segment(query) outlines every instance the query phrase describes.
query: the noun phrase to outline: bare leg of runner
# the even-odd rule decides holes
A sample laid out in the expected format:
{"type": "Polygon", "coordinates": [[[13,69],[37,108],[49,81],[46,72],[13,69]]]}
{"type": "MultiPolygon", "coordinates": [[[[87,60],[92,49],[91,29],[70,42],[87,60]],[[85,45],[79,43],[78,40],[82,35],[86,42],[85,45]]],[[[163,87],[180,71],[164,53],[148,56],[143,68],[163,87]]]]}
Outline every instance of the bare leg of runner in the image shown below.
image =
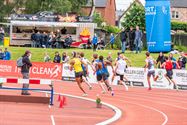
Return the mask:
{"type": "Polygon", "coordinates": [[[100,86],[102,90],[102,92],[103,94],[107,92],[106,91],[103,85],[103,82],[102,81],[98,81],[98,83],[100,86]]]}
{"type": "Polygon", "coordinates": [[[151,77],[147,76],[148,88],[149,86],[148,90],[151,90],[151,87],[150,78],[151,77]]]}
{"type": "MultiPolygon", "coordinates": [[[[125,87],[126,91],[128,91],[128,86],[124,83],[126,82],[122,81],[121,82],[125,87]]],[[[125,81],[129,81],[128,80],[124,75],[123,79],[124,77],[125,81]]]]}
{"type": "Polygon", "coordinates": [[[84,90],[81,85],[82,81],[81,83],[81,78],[76,78],[76,81],[79,87],[84,94],[83,95],[83,96],[87,96],[87,94],[84,90]]]}
{"type": "Polygon", "coordinates": [[[88,82],[87,78],[83,76],[84,83],[85,82],[88,86],[91,91],[92,87],[91,84],[88,82]]]}
{"type": "Polygon", "coordinates": [[[108,91],[111,91],[111,95],[114,96],[114,92],[112,88],[109,84],[109,80],[108,79],[104,81],[104,82],[108,89],[108,91]]]}

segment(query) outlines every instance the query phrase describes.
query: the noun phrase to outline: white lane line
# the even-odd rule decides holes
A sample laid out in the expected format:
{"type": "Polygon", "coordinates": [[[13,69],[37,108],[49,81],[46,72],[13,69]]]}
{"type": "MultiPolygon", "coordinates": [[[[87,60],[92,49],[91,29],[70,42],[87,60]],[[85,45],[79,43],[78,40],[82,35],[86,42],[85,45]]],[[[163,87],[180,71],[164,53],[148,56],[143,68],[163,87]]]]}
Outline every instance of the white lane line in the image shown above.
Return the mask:
{"type": "MultiPolygon", "coordinates": [[[[103,102],[102,103],[102,104],[110,108],[114,111],[115,111],[115,115],[111,118],[100,123],[95,124],[97,125],[107,125],[112,123],[120,119],[122,115],[122,111],[118,108],[110,104],[103,102]]],[[[66,94],[59,93],[55,93],[53,94],[66,96],[70,97],[84,100],[90,101],[95,103],[95,100],[93,99],[83,97],[77,96],[66,94]]]]}
{"type": "MultiPolygon", "coordinates": [[[[49,97],[48,94],[49,93],[46,93],[46,97],[49,97]]],[[[51,106],[51,105],[49,104],[48,106],[50,110],[51,106]]]]}
{"type": "Polygon", "coordinates": [[[168,123],[168,118],[166,114],[163,112],[155,108],[141,104],[139,104],[127,101],[119,100],[125,102],[136,105],[146,108],[153,110],[161,114],[163,115],[161,116],[163,116],[165,120],[164,121],[161,125],[166,125],[167,121],[168,123]]]}
{"type": "Polygon", "coordinates": [[[52,114],[51,117],[52,125],[56,125],[55,124],[54,116],[52,114]]]}

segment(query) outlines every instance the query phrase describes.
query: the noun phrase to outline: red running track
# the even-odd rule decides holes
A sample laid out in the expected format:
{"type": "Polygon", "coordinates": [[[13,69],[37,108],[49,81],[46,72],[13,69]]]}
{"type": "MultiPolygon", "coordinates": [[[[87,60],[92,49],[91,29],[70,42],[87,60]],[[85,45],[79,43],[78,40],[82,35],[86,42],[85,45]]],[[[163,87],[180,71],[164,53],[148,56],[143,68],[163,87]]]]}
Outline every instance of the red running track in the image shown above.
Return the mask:
{"type": "MultiPolygon", "coordinates": [[[[119,120],[111,125],[187,125],[187,92],[185,91],[166,90],[158,89],[154,89],[149,91],[144,88],[129,88],[128,93],[123,86],[114,86],[115,96],[112,97],[110,94],[111,93],[101,94],[100,93],[101,89],[98,85],[94,85],[92,90],[88,90],[88,88],[85,84],[84,87],[88,93],[88,98],[96,99],[96,95],[100,94],[101,97],[102,101],[113,105],[119,108],[123,112],[122,116],[119,120]]],[[[77,114],[71,110],[71,108],[66,109],[67,112],[63,112],[59,111],[58,115],[54,116],[54,120],[57,125],[70,125],[71,121],[75,120],[74,124],[80,124],[91,125],[97,123],[99,121],[103,121],[111,117],[115,114],[109,109],[105,108],[105,110],[100,111],[95,111],[95,107],[93,110],[87,110],[89,106],[93,107],[93,103],[83,102],[75,98],[71,103],[76,104],[76,108],[79,109],[79,108],[83,109],[85,108],[84,112],[80,112],[80,109],[77,114]],[[67,120],[62,123],[62,119],[66,119],[67,120]],[[78,122],[76,122],[76,118],[78,122]],[[62,117],[67,116],[68,117],[62,117]]],[[[29,119],[30,121],[35,120],[37,125],[42,124],[51,124],[51,119],[41,120],[41,116],[44,117],[48,117],[52,114],[47,107],[39,105],[40,106],[35,106],[27,104],[32,110],[30,112],[29,119]],[[39,108],[40,113],[39,114],[36,112],[39,108]]],[[[54,85],[55,91],[59,93],[64,93],[74,95],[81,96],[82,94],[78,87],[75,83],[71,82],[56,82],[54,85]]],[[[28,120],[27,115],[25,117],[23,114],[20,116],[18,116],[19,119],[28,120]]],[[[14,115],[15,115],[21,111],[13,111],[14,115]]],[[[6,110],[0,107],[1,114],[2,114],[2,110],[6,110]]],[[[17,106],[22,110],[22,107],[17,106]]],[[[0,121],[3,119],[0,117],[0,121]]],[[[53,108],[58,108],[57,106],[53,108]]],[[[8,123],[4,125],[9,125],[8,123]]],[[[28,125],[33,125],[32,123],[28,125]]]]}
{"type": "MultiPolygon", "coordinates": [[[[187,91],[166,90],[160,89],[154,89],[150,91],[144,88],[129,88],[129,89],[128,93],[123,86],[114,86],[115,96],[113,97],[108,93],[103,95],[101,94],[102,101],[113,105],[121,109],[123,113],[122,117],[116,122],[111,125],[187,125],[187,91]]],[[[64,83],[56,83],[55,86],[58,86],[56,90],[56,92],[61,92],[69,94],[81,96],[81,92],[76,84],[67,83],[63,82],[64,83]]],[[[100,93],[101,89],[97,86],[95,84],[93,90],[89,91],[87,86],[84,85],[84,88],[86,88],[89,95],[88,97],[91,98],[95,99],[97,94],[100,93]]]]}

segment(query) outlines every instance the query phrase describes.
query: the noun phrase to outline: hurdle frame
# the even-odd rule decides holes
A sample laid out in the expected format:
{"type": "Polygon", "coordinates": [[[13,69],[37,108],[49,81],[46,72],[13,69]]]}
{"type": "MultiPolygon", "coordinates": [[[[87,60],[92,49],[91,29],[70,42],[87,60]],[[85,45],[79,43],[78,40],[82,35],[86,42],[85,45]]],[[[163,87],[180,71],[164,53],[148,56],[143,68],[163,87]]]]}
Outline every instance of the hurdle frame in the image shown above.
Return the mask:
{"type": "MultiPolygon", "coordinates": [[[[49,104],[51,105],[55,104],[53,103],[54,101],[54,88],[53,83],[55,82],[51,81],[51,84],[48,86],[52,89],[39,89],[29,88],[25,88],[11,87],[3,87],[3,83],[0,83],[0,89],[5,90],[27,90],[34,91],[45,92],[50,93],[50,99],[49,104]]],[[[29,80],[36,80],[34,79],[26,79],[29,80]]],[[[7,79],[5,78],[1,78],[1,80],[3,79],[7,79]]],[[[16,79],[14,78],[9,78],[12,79],[16,79]]],[[[26,80],[25,78],[24,80],[26,80]]],[[[4,83],[6,83],[5,81],[4,83]]],[[[22,84],[24,84],[23,82],[22,84]]]]}

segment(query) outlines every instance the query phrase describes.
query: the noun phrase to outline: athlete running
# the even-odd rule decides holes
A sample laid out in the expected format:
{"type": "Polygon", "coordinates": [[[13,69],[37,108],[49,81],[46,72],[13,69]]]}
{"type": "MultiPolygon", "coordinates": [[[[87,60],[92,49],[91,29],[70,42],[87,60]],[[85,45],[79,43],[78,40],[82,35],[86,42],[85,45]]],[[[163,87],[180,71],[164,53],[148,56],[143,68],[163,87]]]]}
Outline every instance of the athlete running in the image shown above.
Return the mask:
{"type": "Polygon", "coordinates": [[[88,85],[90,90],[92,89],[92,87],[90,83],[88,81],[88,76],[89,78],[88,74],[89,76],[88,65],[90,65],[94,72],[94,69],[89,61],[89,60],[84,57],[84,53],[82,52],[80,53],[80,57],[81,61],[85,64],[82,64],[83,74],[83,78],[84,82],[88,85]]]}
{"type": "Polygon", "coordinates": [[[148,69],[147,78],[148,86],[149,86],[148,90],[151,90],[151,86],[150,79],[152,75],[154,81],[157,81],[158,77],[157,75],[155,78],[155,71],[154,64],[156,64],[156,61],[151,57],[149,52],[146,52],[146,60],[145,61],[146,63],[144,71],[146,72],[146,67],[148,69]]]}
{"type": "Polygon", "coordinates": [[[70,70],[73,70],[74,68],[75,73],[76,81],[79,87],[84,94],[81,96],[87,96],[87,94],[82,87],[82,84],[81,86],[83,79],[82,80],[83,73],[82,64],[84,64],[81,60],[81,59],[77,57],[77,53],[76,52],[72,52],[73,59],[70,61],[70,70]]]}
{"type": "Polygon", "coordinates": [[[126,84],[124,84],[126,83],[124,82],[129,80],[124,76],[124,74],[126,70],[127,64],[125,60],[123,55],[121,53],[118,58],[120,59],[116,62],[115,74],[114,72],[113,81],[115,76],[119,76],[120,77],[119,84],[121,84],[125,86],[126,91],[128,91],[128,88],[126,84]],[[125,81],[124,80],[125,78],[125,81]]]}
{"type": "Polygon", "coordinates": [[[174,85],[174,89],[175,88],[175,86],[178,91],[178,87],[176,83],[173,79],[172,77],[173,75],[173,63],[175,63],[177,67],[179,67],[178,63],[174,61],[173,62],[170,57],[169,59],[166,55],[165,60],[166,60],[162,65],[162,67],[166,69],[166,73],[165,76],[168,81],[169,81],[169,86],[171,83],[171,81],[174,85]]]}

